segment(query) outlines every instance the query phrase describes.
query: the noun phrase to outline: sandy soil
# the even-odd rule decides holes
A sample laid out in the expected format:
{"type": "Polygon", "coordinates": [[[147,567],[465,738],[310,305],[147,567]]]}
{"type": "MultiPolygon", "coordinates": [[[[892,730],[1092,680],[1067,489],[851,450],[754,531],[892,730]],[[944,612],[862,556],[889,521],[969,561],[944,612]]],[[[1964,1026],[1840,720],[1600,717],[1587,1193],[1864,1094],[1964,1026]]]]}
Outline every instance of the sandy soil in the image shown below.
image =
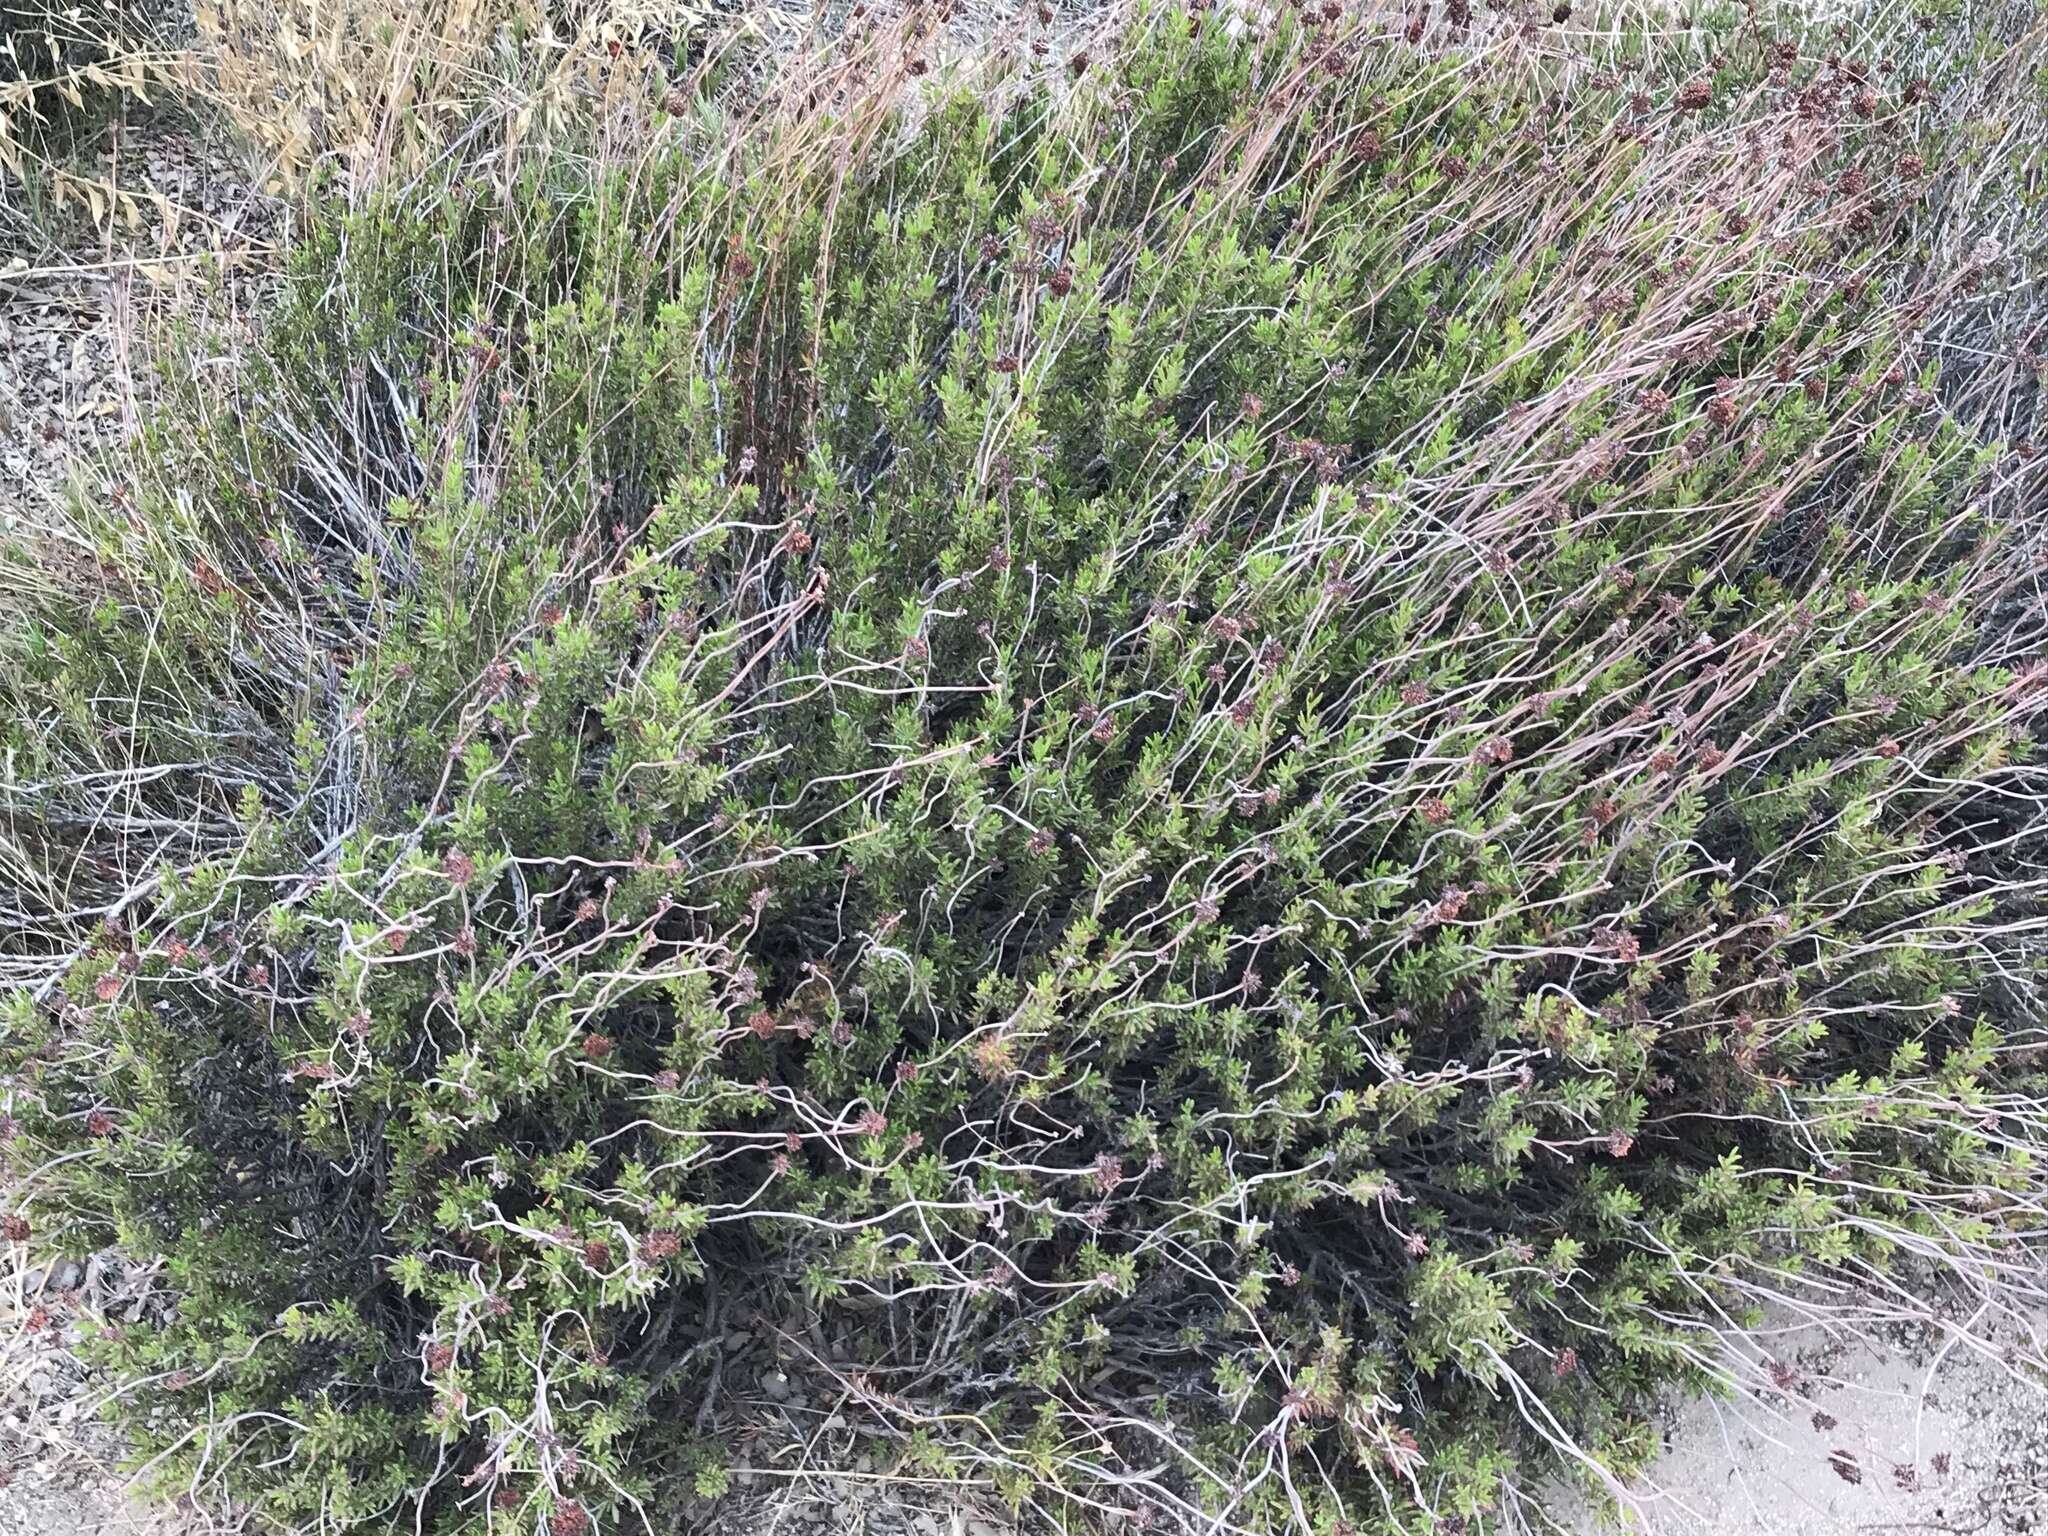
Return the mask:
{"type": "Polygon", "coordinates": [[[1560,1529],[1572,1536],[1625,1528],[1653,1536],[1857,1536],[1883,1532],[1946,1532],[1961,1536],[2009,1536],[2048,1531],[2048,1380],[2022,1363],[2029,1343],[2016,1328],[1992,1333],[1988,1340],[1961,1341],[1934,1328],[1909,1328],[1861,1341],[1831,1341],[1807,1329],[1768,1337],[1770,1355],[1784,1366],[1785,1389],[1748,1401],[1696,1401],[1673,1405],[1666,1424],[1664,1453],[1634,1496],[1636,1506],[1609,1522],[1582,1500],[1566,1500],[1560,1529]]]}

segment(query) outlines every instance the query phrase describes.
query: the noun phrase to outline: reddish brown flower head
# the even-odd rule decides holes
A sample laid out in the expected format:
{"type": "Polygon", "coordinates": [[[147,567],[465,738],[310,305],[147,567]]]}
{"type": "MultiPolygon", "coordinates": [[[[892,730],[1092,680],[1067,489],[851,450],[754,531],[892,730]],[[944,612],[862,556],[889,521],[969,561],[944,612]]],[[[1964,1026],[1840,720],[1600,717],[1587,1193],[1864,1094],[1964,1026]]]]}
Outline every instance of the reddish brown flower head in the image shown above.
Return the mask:
{"type": "Polygon", "coordinates": [[[517,1488],[509,1482],[499,1484],[492,1494],[492,1506],[501,1511],[517,1510],[523,1498],[517,1488]]]}
{"type": "Polygon", "coordinates": [[[1578,1359],[1575,1349],[1567,1347],[1559,1352],[1553,1363],[1552,1372],[1555,1377],[1561,1378],[1572,1374],[1578,1366],[1578,1359]]]}
{"type": "Polygon", "coordinates": [[[658,1089],[665,1091],[674,1091],[679,1085],[679,1075],[674,1069],[664,1069],[654,1074],[653,1080],[654,1084],[658,1089]]]}
{"type": "Polygon", "coordinates": [[[1072,291],[1074,281],[1071,267],[1061,266],[1052,273],[1048,281],[1049,291],[1056,297],[1064,297],[1072,291]]]}
{"type": "Polygon", "coordinates": [[[583,1040],[583,1052],[588,1059],[595,1060],[603,1059],[611,1053],[614,1043],[610,1037],[600,1034],[592,1034],[583,1040]]]}
{"type": "Polygon", "coordinates": [[[103,1138],[111,1135],[114,1129],[114,1121],[105,1111],[95,1110],[88,1115],[85,1122],[85,1128],[91,1136],[103,1138]]]}
{"type": "Polygon", "coordinates": [[[1727,427],[1734,423],[1738,414],[1738,408],[1735,400],[1726,394],[1716,394],[1709,402],[1706,413],[1710,421],[1718,426],[1727,427]]]}
{"type": "Polygon", "coordinates": [[[0,1214],[0,1238],[17,1243],[26,1242],[32,1233],[30,1224],[24,1216],[14,1213],[0,1214]]]}
{"type": "Polygon", "coordinates": [[[764,1009],[755,1011],[747,1020],[747,1028],[759,1038],[764,1040],[770,1038],[776,1032],[776,1021],[773,1014],[764,1009]]]}
{"type": "Polygon", "coordinates": [[[118,996],[122,987],[122,978],[117,970],[108,972],[99,977],[94,986],[95,995],[101,1002],[110,1002],[118,996]]]}
{"type": "Polygon", "coordinates": [[[1675,102],[1677,110],[1684,112],[1696,112],[1705,109],[1713,101],[1713,87],[1709,80],[1695,80],[1682,87],[1678,93],[1675,102]]]}
{"type": "Polygon", "coordinates": [[[642,1252],[649,1261],[659,1261],[675,1256],[680,1250],[680,1239],[673,1230],[659,1229],[649,1233],[643,1241],[642,1252]]]}
{"type": "Polygon", "coordinates": [[[1105,1194],[1113,1192],[1126,1178],[1121,1157],[1106,1151],[1098,1155],[1093,1168],[1093,1181],[1098,1190],[1105,1194]]]}
{"type": "Polygon", "coordinates": [[[550,1536],[585,1536],[591,1525],[590,1518],[578,1502],[570,1501],[559,1506],[549,1517],[550,1536]]]}
{"type": "Polygon", "coordinates": [[[475,878],[477,867],[473,858],[460,848],[450,848],[444,856],[442,867],[444,877],[457,887],[465,887],[475,878]]]}
{"type": "Polygon", "coordinates": [[[1427,685],[1419,681],[1412,681],[1403,685],[1400,691],[1400,699],[1404,706],[1417,707],[1428,702],[1430,695],[1427,685]]]}
{"type": "Polygon", "coordinates": [[[611,1253],[608,1243],[600,1239],[592,1239],[585,1242],[582,1251],[584,1262],[592,1268],[600,1270],[609,1268],[611,1261],[611,1253]]]}
{"type": "Polygon", "coordinates": [[[440,1374],[446,1371],[453,1365],[456,1353],[454,1347],[447,1343],[435,1343],[428,1346],[425,1352],[425,1363],[429,1374],[440,1374]]]}
{"type": "Polygon", "coordinates": [[[1419,813],[1428,824],[1434,826],[1442,825],[1451,818],[1452,810],[1441,797],[1430,796],[1421,801],[1418,807],[1419,813]]]}

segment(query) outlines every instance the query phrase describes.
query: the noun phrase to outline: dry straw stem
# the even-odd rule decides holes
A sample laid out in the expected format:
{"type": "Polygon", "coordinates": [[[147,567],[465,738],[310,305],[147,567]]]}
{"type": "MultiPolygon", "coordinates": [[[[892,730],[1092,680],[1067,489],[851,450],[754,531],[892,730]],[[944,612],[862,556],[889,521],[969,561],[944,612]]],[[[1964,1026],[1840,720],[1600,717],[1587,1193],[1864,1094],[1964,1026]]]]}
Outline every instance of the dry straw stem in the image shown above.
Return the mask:
{"type": "Polygon", "coordinates": [[[373,0],[203,0],[197,13],[204,50],[201,84],[270,159],[271,190],[299,187],[320,166],[334,161],[363,183],[417,170],[466,134],[483,112],[510,117],[520,133],[552,134],[588,118],[592,104],[632,76],[657,96],[664,68],[681,45],[709,30],[717,13],[699,4],[659,5],[640,0],[579,6],[565,22],[560,8],[526,0],[436,0],[398,8],[373,0]]]}

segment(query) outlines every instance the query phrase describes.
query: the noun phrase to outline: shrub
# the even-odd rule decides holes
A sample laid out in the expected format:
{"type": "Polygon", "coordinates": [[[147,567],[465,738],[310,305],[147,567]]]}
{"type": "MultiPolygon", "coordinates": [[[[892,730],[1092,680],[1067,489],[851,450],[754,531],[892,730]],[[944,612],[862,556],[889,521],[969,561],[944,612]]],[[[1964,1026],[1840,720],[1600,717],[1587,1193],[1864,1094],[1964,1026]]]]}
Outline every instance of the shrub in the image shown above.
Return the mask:
{"type": "Polygon", "coordinates": [[[233,374],[172,363],[182,390],[108,494],[20,567],[5,655],[8,1151],[36,1237],[163,1257],[177,1312],[103,1337],[142,1458],[165,1484],[317,1528],[582,1531],[713,1490],[744,1390],[720,1378],[719,1338],[742,1308],[841,1340],[851,1365],[802,1355],[913,1469],[978,1480],[1080,1529],[1113,1511],[1210,1531],[1423,1530],[1495,1510],[1535,1472],[1628,1475],[1656,1446],[1645,1410],[1659,1390],[1749,1383],[1718,1334],[1774,1296],[1849,1318],[1933,1268],[1968,1273],[1999,1307],[2040,1243],[2041,1038],[2024,975],[2035,940],[2037,629],[2012,627],[2038,470],[1943,411],[1911,345],[1947,279],[1904,293],[1888,256],[1913,215],[1860,169],[1915,139],[1895,82],[1866,118],[1847,71],[1811,60],[1634,78],[1529,68],[1516,36],[1367,41],[1370,21],[1316,10],[1242,41],[1227,21],[1166,10],[1110,43],[895,106],[923,56],[904,31],[861,32],[745,122],[700,104],[455,168],[426,188],[315,203],[279,312],[233,374]]]}

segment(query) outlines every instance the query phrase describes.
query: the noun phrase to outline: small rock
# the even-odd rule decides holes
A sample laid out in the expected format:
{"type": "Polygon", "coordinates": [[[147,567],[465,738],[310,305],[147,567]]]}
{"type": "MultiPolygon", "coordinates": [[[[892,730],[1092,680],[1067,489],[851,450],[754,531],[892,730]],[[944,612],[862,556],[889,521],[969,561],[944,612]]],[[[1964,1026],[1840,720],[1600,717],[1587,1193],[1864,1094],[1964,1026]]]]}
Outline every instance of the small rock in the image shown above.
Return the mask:
{"type": "Polygon", "coordinates": [[[763,1389],[770,1398],[777,1402],[786,1402],[792,1394],[789,1379],[785,1373],[779,1370],[773,1370],[764,1374],[762,1378],[763,1389]]]}
{"type": "Polygon", "coordinates": [[[84,1273],[83,1266],[72,1260],[65,1260],[55,1265],[52,1270],[49,1282],[52,1289],[60,1291],[69,1291],[77,1288],[82,1281],[84,1273]]]}

